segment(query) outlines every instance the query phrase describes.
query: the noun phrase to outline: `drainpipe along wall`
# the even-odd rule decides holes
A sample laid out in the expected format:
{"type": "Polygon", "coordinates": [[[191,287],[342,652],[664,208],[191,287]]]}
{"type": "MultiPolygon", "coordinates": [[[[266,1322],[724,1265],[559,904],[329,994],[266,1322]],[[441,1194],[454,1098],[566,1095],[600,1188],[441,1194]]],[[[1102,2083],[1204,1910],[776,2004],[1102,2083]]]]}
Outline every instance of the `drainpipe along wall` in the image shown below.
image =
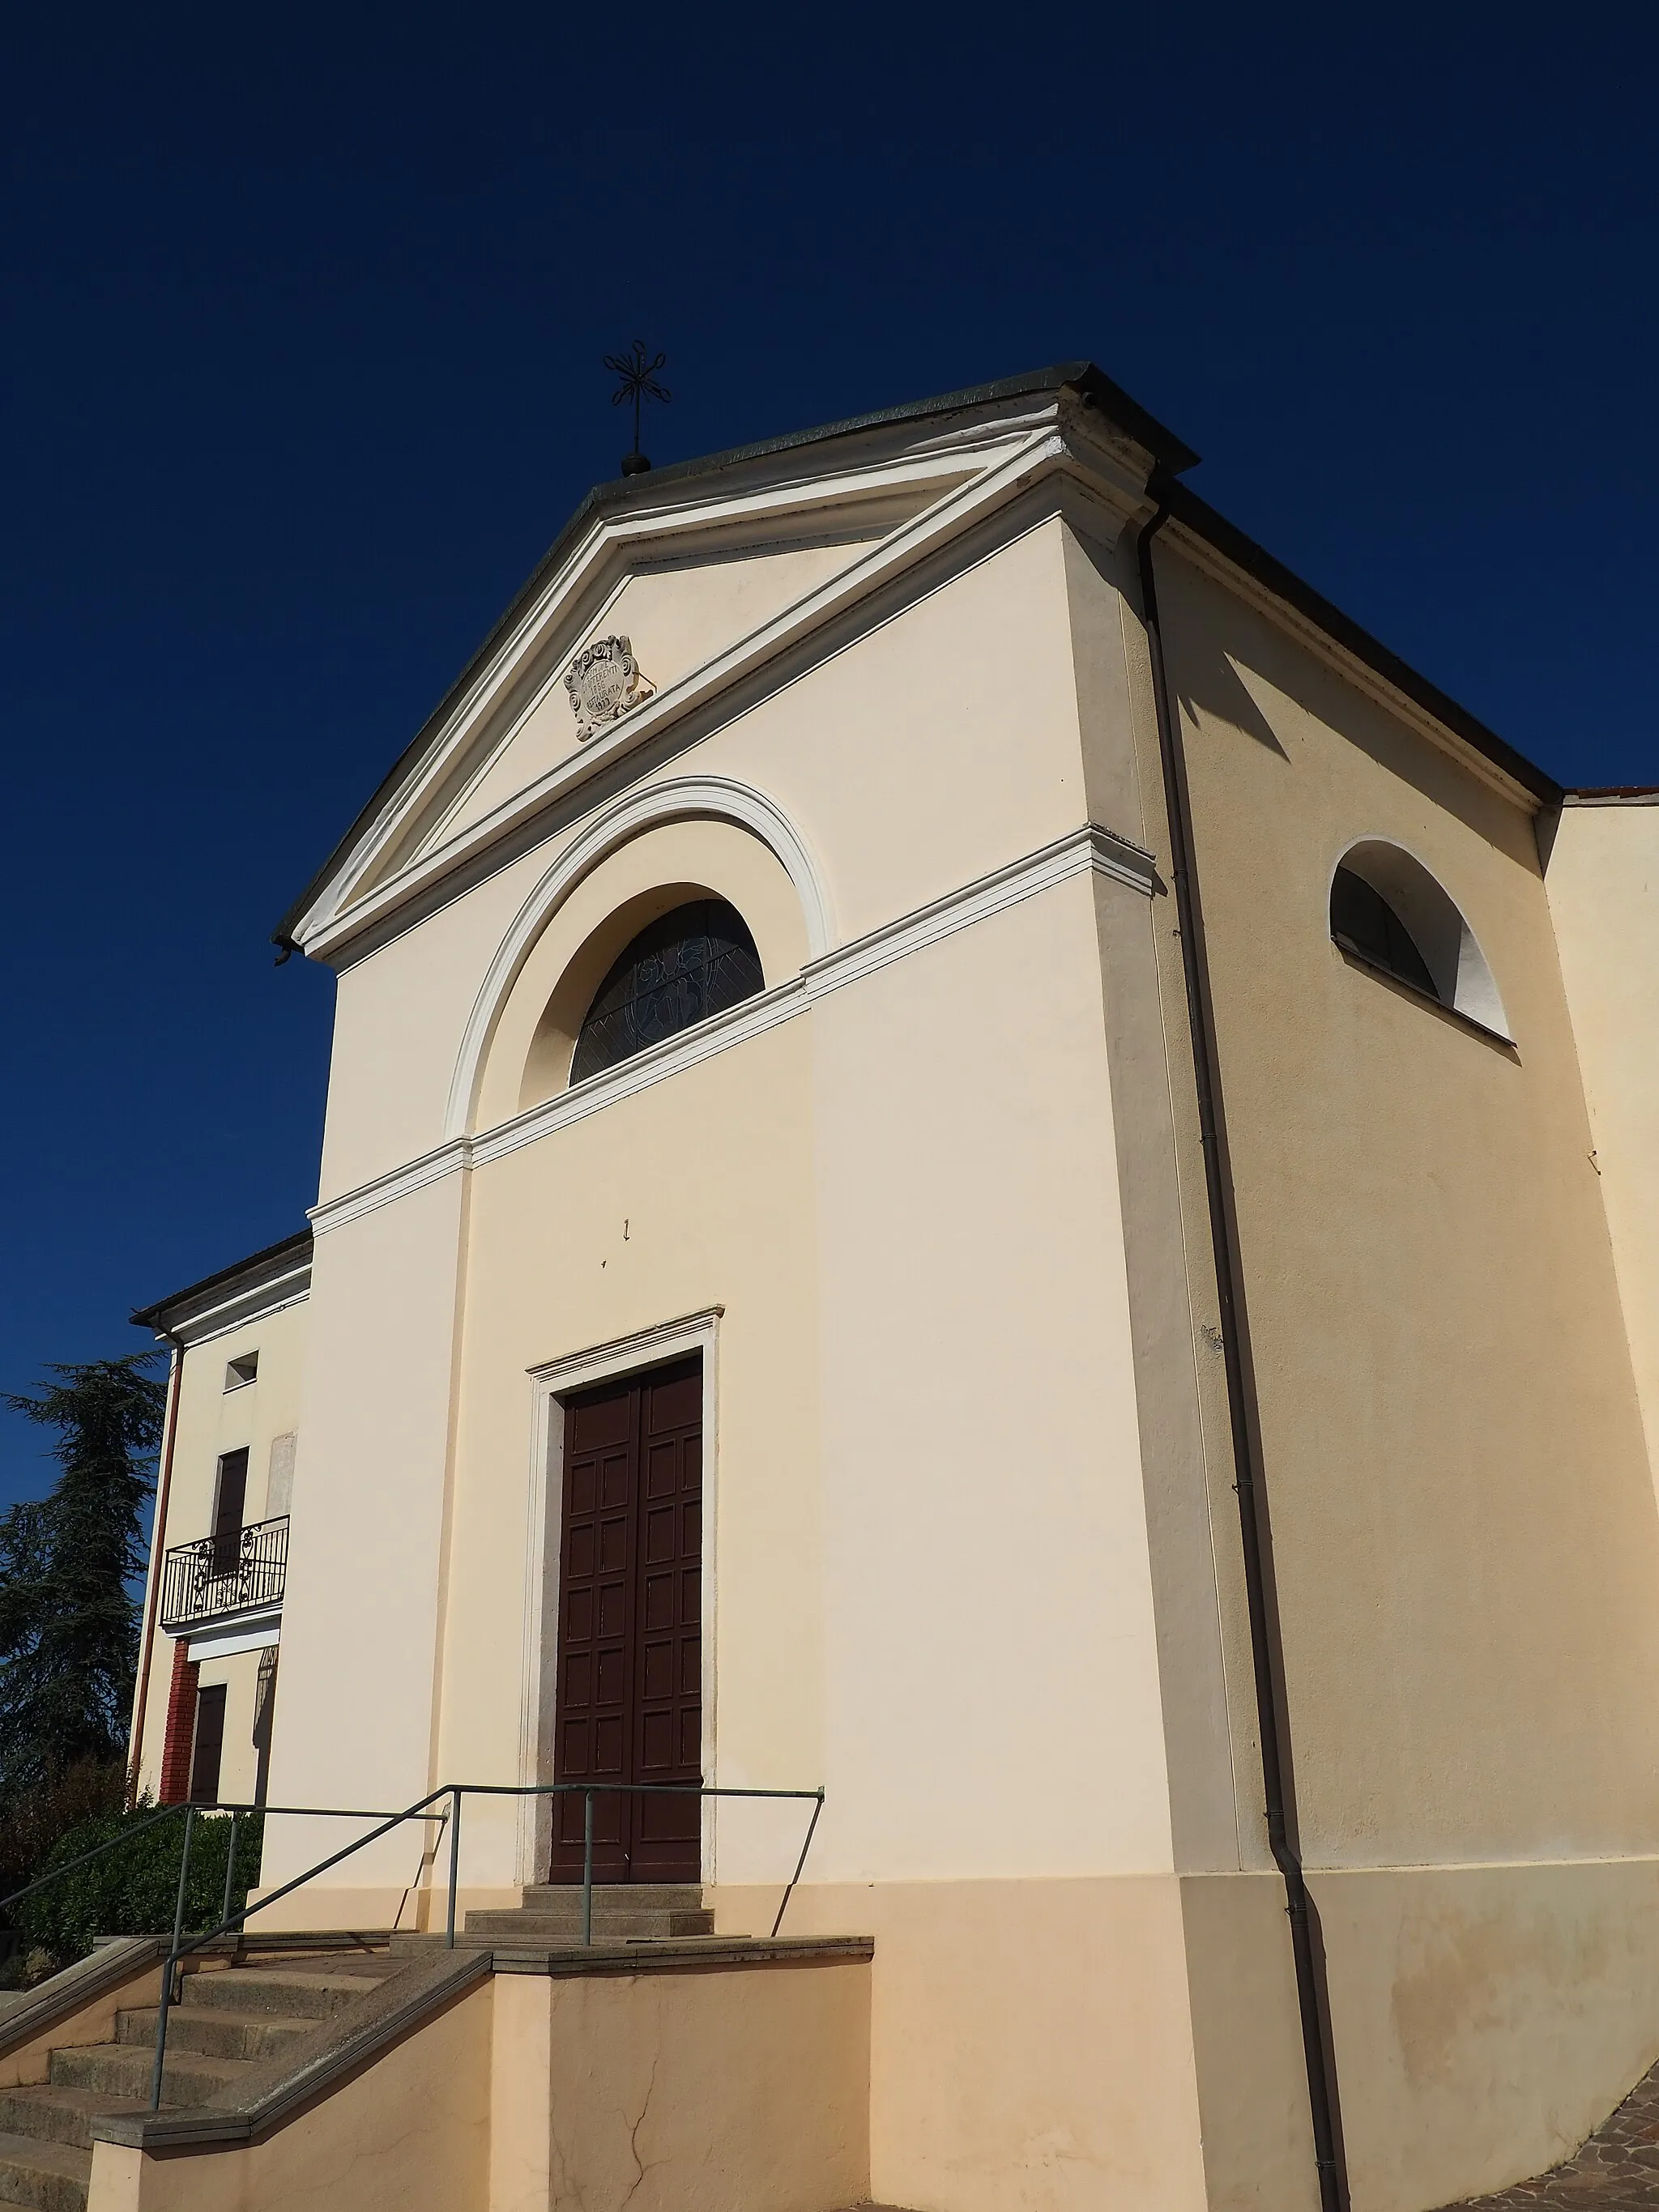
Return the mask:
{"type": "Polygon", "coordinates": [[[1155,482],[1148,488],[1158,504],[1136,538],[1142,618],[1148,642],[1191,1036],[1207,1203],[1222,1328],[1226,1389],[1246,1586],[1268,1843],[1285,1887],[1322,2212],[1347,2212],[1348,2191],[1340,2148],[1340,2109],[1322,1947],[1295,1838],[1292,1755],[1283,1688],[1282,1649],[1272,1573],[1272,1545],[1249,1341],[1244,1279],[1233,1204],[1223,1092],[1216,1043],[1183,745],[1169,685],[1152,548],[1171,509],[1155,482]]]}

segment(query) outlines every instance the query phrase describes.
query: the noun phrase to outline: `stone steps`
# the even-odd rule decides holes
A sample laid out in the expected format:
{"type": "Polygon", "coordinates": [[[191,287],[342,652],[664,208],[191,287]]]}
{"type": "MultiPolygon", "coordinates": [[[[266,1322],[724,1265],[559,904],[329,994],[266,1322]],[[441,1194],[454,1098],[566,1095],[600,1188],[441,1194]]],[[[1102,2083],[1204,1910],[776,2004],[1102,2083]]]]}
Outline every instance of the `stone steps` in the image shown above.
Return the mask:
{"type": "Polygon", "coordinates": [[[188,1974],[184,1980],[179,2007],[223,2008],[242,2014],[255,2012],[313,2021],[328,2018],[362,1998],[367,1985],[396,1970],[393,1961],[380,1962],[378,1972],[339,1971],[332,1963],[326,1968],[301,1969],[260,1965],[188,1974]]]}
{"type": "MultiPolygon", "coordinates": [[[[402,1962],[383,1954],[290,1960],[264,1954],[258,1965],[210,1966],[185,1975],[178,2003],[170,2008],[162,2110],[173,2112],[224,2099],[255,2068],[369,1996],[402,1962]]],[[[157,2006],[123,2008],[117,2016],[114,2043],[58,2046],[49,2054],[47,2082],[0,2090],[0,2212],[85,2212],[91,2172],[91,2124],[100,2116],[148,2112],[157,2006]]]]}
{"type": "MultiPolygon", "coordinates": [[[[471,1911],[465,1915],[465,1932],[469,1937],[553,1946],[580,1943],[582,1933],[580,1916],[555,1915],[507,1910],[471,1911]]],[[[713,1934],[714,1915],[707,1910],[594,1915],[592,1931],[595,1942],[659,1941],[713,1934]]]]}
{"type": "Polygon", "coordinates": [[[116,2099],[95,2090],[39,2084],[0,2090],[0,2131],[89,2149],[91,2118],[116,2111],[147,2110],[149,2098],[116,2099]]]}
{"type": "MultiPolygon", "coordinates": [[[[315,2018],[234,2011],[223,2006],[177,2005],[170,2010],[167,2039],[169,2051],[192,2051],[222,2059],[254,2061],[270,2057],[315,2029],[315,2018]]],[[[158,2009],[155,2005],[121,2010],[116,2016],[116,2042],[153,2049],[158,2009]]]]}
{"type": "MultiPolygon", "coordinates": [[[[598,1884],[592,1892],[592,1932],[595,1943],[664,1941],[712,1935],[714,1915],[703,1905],[700,1885],[692,1882],[629,1885],[598,1884]]],[[[580,1944],[582,1932],[582,1893],[579,1885],[533,1885],[525,1887],[519,1908],[471,1910],[465,1914],[464,1932],[469,1936],[500,1942],[553,1947],[580,1944]]]]}
{"type": "Polygon", "coordinates": [[[85,2212],[91,2173],[91,2149],[12,2133],[0,2133],[0,2203],[27,2208],[28,2212],[85,2212]]]}

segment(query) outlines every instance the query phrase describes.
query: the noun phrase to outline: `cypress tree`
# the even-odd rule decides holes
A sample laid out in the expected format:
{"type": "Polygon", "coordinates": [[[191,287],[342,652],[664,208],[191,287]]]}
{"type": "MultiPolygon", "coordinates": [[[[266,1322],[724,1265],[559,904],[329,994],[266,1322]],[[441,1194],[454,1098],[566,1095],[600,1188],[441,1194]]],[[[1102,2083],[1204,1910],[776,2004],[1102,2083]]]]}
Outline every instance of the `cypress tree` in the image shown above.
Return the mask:
{"type": "Polygon", "coordinates": [[[6,1397],[13,1410],[58,1431],[52,1450],[63,1470],[47,1498],[16,1504],[0,1516],[0,1806],[11,1805],[76,1763],[112,1764],[124,1756],[137,1664],[140,1607],[131,1585],[144,1567],[143,1510],[153,1486],[149,1465],[161,1437],[166,1389],[153,1370],[157,1354],[52,1366],[38,1392],[6,1397]]]}

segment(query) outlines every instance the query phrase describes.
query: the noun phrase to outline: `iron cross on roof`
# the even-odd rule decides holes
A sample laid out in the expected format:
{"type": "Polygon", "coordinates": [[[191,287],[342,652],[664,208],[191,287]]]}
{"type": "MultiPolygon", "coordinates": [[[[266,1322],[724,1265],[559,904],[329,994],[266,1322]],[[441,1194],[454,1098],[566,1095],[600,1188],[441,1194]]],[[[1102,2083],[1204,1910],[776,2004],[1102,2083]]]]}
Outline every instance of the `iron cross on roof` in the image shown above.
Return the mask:
{"type": "Polygon", "coordinates": [[[672,397],[667,388],[657,381],[654,374],[666,363],[664,351],[648,358],[643,341],[635,338],[630,354],[605,356],[605,366],[620,378],[618,386],[612,395],[612,405],[620,405],[631,399],[634,411],[634,441],[632,451],[622,459],[622,473],[626,476],[648,471],[651,464],[640,447],[641,412],[642,399],[647,398],[667,404],[672,397]]]}

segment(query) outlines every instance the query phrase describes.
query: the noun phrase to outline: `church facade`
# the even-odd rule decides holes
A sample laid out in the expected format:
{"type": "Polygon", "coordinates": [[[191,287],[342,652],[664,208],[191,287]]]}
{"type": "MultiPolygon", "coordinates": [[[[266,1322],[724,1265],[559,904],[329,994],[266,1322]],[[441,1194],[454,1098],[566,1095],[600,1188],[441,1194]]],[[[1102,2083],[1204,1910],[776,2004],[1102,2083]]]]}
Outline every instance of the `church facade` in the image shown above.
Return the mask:
{"type": "MultiPolygon", "coordinates": [[[[1564,2155],[1659,2056],[1659,813],[1652,792],[1567,793],[1312,592],[1183,484],[1196,456],[1092,367],[1073,365],[617,483],[592,495],[282,926],[282,941],[339,976],[320,1185],[307,1231],[141,1314],[175,1352],[135,1737],[135,1778],[161,1797],[397,1809],[449,1783],[596,1787],[592,1862],[602,1886],[696,1885],[719,1932],[767,1934],[811,1805],[702,1790],[823,1790],[787,1930],[869,1937],[866,2192],[921,2212],[1319,2206],[1422,2212],[1564,2155]]],[[[469,1799],[458,1877],[475,1914],[580,1876],[581,1798],[469,1799]]],[[[303,1929],[440,1925],[446,1861],[406,1828],[270,1908],[303,1929]]],[[[286,1816],[268,1823],[263,1883],[279,1887],[358,1830],[286,1816]]]]}

